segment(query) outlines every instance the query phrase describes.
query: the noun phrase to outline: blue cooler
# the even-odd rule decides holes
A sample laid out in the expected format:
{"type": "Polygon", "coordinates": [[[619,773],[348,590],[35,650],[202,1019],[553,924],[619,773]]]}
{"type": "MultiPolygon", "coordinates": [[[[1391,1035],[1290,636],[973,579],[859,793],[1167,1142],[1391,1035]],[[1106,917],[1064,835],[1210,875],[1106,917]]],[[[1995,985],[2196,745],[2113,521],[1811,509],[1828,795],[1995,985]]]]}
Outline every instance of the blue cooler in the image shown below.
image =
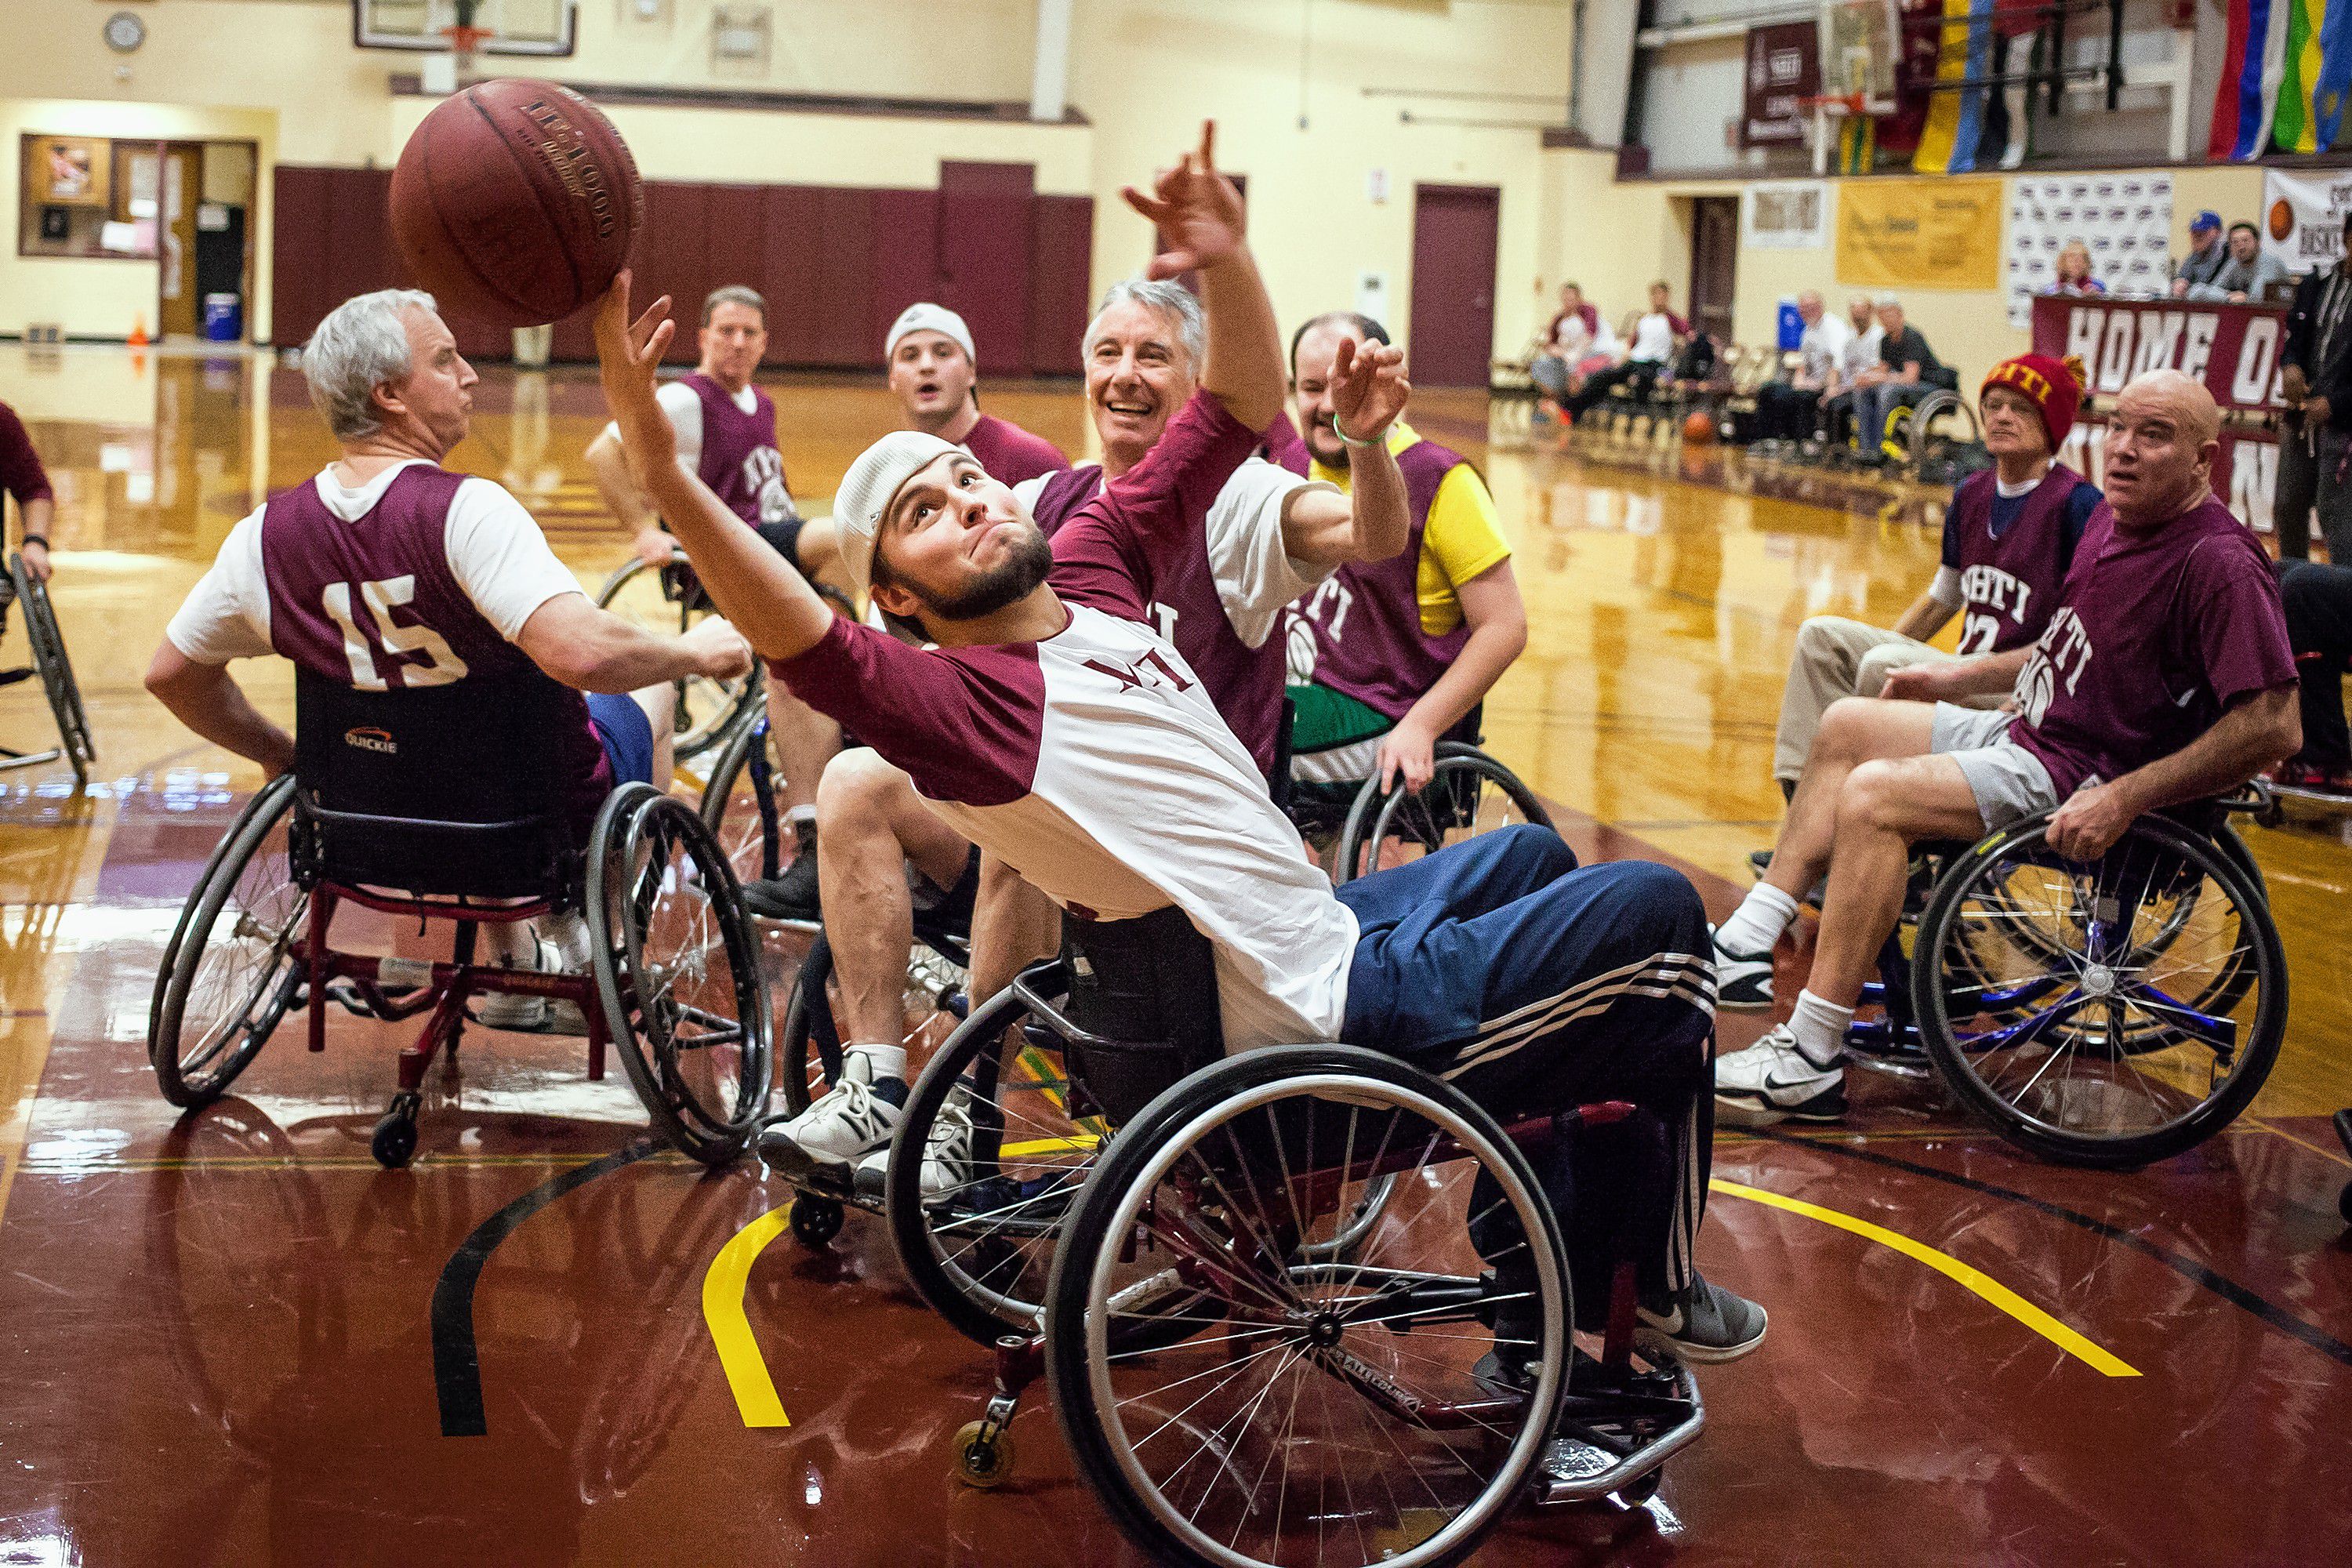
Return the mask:
{"type": "Polygon", "coordinates": [[[1783,298],[1778,302],[1777,320],[1777,348],[1783,353],[1797,350],[1801,345],[1804,326],[1796,300],[1791,298],[1783,298]]]}
{"type": "Polygon", "coordinates": [[[234,342],[241,338],[241,302],[238,295],[231,292],[206,293],[203,301],[203,334],[207,341],[218,342],[234,342]]]}

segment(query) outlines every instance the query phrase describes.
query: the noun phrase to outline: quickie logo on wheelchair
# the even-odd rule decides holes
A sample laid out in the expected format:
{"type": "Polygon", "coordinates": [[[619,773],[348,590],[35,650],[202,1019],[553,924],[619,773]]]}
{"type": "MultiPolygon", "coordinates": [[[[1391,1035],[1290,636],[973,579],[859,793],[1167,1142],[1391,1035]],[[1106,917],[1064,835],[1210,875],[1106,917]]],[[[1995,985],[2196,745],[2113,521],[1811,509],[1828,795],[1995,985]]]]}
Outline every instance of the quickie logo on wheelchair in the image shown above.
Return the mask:
{"type": "Polygon", "coordinates": [[[379,727],[356,727],[346,731],[343,739],[348,745],[385,754],[397,754],[397,744],[389,731],[379,727]]]}

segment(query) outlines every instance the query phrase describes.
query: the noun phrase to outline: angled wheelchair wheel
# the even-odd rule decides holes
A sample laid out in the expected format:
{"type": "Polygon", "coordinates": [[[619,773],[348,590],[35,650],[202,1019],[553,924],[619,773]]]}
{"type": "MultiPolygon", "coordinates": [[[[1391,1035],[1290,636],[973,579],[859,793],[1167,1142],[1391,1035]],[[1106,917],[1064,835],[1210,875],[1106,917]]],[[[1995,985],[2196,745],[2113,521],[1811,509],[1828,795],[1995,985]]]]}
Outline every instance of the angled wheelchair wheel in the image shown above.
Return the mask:
{"type": "MultiPolygon", "coordinates": [[[[715,611],[682,552],[676,552],[668,564],[655,566],[635,559],[615,571],[598,590],[595,602],[601,607],[652,632],[676,637],[715,611]]],[[[693,757],[719,743],[740,714],[760,704],[762,687],[757,661],[745,675],[727,680],[698,676],[678,681],[674,753],[679,760],[693,757]]]]}
{"type": "Polygon", "coordinates": [[[2142,818],[2096,863],[2071,863],[2046,848],[2042,819],[1987,840],[1952,863],[1920,921],[1911,983],[1924,1047],[1957,1095],[2007,1139],[2045,1158],[2108,1168],[2137,1165],[2183,1152],[2228,1124],[2252,1100],[2273,1065],[2286,1022],[2287,980],[2282,945],[2266,904],[2231,848],[2159,817],[2142,818]]]}
{"type": "Polygon", "coordinates": [[[718,748],[700,800],[699,812],[734,868],[739,883],[774,878],[782,868],[781,814],[776,803],[776,768],[764,713],[754,708],[744,710],[718,748]]]}
{"type": "Polygon", "coordinates": [[[254,796],[214,852],[180,916],[160,967],[150,1010],[149,1055],[162,1094],[175,1107],[198,1108],[218,1098],[251,1061],[299,996],[305,978],[298,948],[304,936],[310,896],[295,882],[288,855],[288,826],[295,785],[291,774],[281,776],[254,796]]]}
{"type": "Polygon", "coordinates": [[[1526,1158],[1488,1116],[1448,1086],[1395,1059],[1333,1046],[1256,1050],[1202,1068],[1166,1093],[1107,1148],[1072,1211],[1049,1286],[1045,1339],[1054,1405],[1079,1472],[1130,1541],[1158,1562],[1227,1565],[1390,1563],[1419,1568],[1460,1563],[1523,1498],[1561,1409],[1573,1318],[1556,1223],[1526,1158]],[[1395,1173],[1401,1191],[1349,1262],[1302,1257],[1302,1244],[1344,1222],[1369,1181],[1395,1173]],[[1139,1344],[1128,1332],[1139,1314],[1158,1331],[1139,1344]]]}
{"type": "Polygon", "coordinates": [[[86,784],[96,757],[91,731],[47,587],[24,568],[20,555],[11,553],[9,566],[25,615],[27,636],[35,665],[60,735],[61,748],[79,782],[86,784]]]}
{"type": "Polygon", "coordinates": [[[1440,742],[1435,749],[1435,769],[1430,784],[1419,792],[1382,791],[1377,780],[1367,780],[1351,807],[1340,836],[1334,879],[1342,882],[1517,822],[1550,826],[1549,815],[1537,796],[1511,771],[1477,748],[1455,742],[1440,742]]]}
{"type": "Polygon", "coordinates": [[[609,1033],[656,1130],[688,1156],[709,1165],[724,1164],[740,1155],[766,1110],[771,1064],[770,1026],[757,951],[731,868],[699,816],[683,802],[638,784],[616,792],[600,816],[590,847],[585,900],[599,992],[609,1033]]]}
{"type": "Polygon", "coordinates": [[[919,1292],[953,1328],[986,1346],[1006,1333],[1036,1331],[1061,1226],[1109,1128],[1079,1094],[1076,1100],[1058,1039],[1028,1025],[1030,1008],[1009,988],[974,1010],[933,1056],[912,1089],[893,1140],[884,1188],[885,1211],[901,1263],[919,1292]]]}

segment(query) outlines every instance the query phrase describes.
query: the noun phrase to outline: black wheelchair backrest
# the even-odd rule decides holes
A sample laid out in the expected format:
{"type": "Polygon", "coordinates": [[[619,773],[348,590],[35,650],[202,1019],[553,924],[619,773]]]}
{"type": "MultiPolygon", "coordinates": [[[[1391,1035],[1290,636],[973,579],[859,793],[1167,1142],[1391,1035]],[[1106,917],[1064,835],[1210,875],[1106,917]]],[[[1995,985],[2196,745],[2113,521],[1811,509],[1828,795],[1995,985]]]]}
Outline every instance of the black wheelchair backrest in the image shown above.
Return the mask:
{"type": "Polygon", "coordinates": [[[425,895],[488,898],[561,897],[569,889],[575,858],[563,813],[567,783],[559,774],[558,726],[570,721],[564,689],[537,675],[504,679],[478,677],[442,686],[362,692],[305,669],[298,671],[296,872],[301,878],[390,888],[425,895]]]}
{"type": "Polygon", "coordinates": [[[1070,975],[1069,1018],[1097,1039],[1069,1047],[1071,1073],[1116,1122],[1129,1119],[1162,1089],[1224,1054],[1213,950],[1180,909],[1171,906],[1135,919],[1102,922],[1065,915],[1064,956],[1070,975]]]}

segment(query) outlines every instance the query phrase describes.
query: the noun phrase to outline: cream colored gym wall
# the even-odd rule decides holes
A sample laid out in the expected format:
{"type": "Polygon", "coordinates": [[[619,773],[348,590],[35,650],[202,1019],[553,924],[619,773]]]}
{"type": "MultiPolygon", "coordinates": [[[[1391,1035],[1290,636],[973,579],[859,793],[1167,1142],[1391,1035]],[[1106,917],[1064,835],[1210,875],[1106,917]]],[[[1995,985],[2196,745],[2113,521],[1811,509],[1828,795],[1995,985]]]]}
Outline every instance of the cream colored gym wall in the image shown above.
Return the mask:
{"type": "MultiPolygon", "coordinates": [[[[262,110],[19,98],[0,100],[0,144],[8,153],[0,166],[0,222],[8,226],[5,243],[0,243],[0,332],[20,333],[28,322],[57,322],[71,336],[123,338],[141,319],[152,334],[157,328],[158,265],[152,259],[26,258],[16,255],[15,226],[19,220],[21,162],[15,154],[22,133],[52,132],[129,139],[257,142],[261,166],[269,167],[276,154],[278,115],[262,110]]],[[[259,239],[268,233],[268,185],[257,193],[257,211],[248,214],[248,235],[255,237],[254,297],[250,303],[257,332],[267,335],[272,276],[270,248],[259,239]]]]}

